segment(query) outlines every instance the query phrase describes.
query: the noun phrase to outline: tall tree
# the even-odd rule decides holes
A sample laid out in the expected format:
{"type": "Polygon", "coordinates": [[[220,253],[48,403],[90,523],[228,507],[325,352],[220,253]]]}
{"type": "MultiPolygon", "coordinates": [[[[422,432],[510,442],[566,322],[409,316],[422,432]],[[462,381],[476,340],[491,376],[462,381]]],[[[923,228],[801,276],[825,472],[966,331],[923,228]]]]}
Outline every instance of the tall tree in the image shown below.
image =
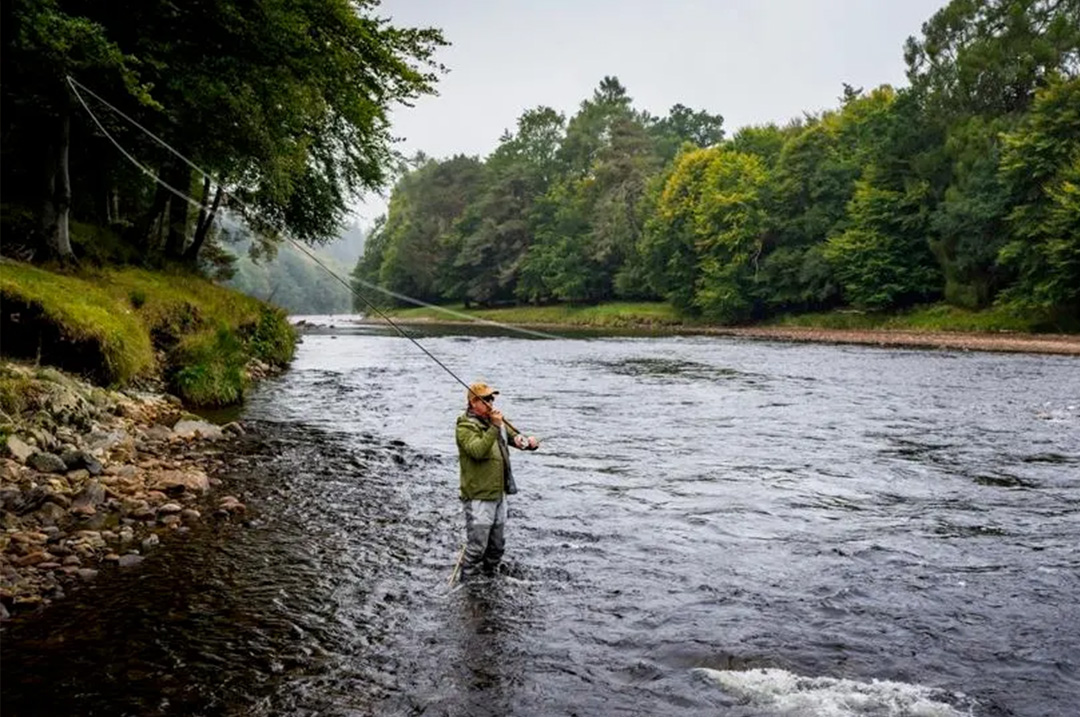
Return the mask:
{"type": "Polygon", "coordinates": [[[1007,218],[1012,238],[1000,251],[999,261],[1017,273],[1017,280],[1001,297],[1004,302],[1020,307],[1047,311],[1068,323],[1075,324],[1080,317],[1080,78],[1054,81],[1038,93],[1031,113],[1015,131],[1006,135],[1000,171],[1013,206],[1007,218]]]}
{"type": "MultiPolygon", "coordinates": [[[[334,236],[352,198],[381,184],[392,158],[388,112],[391,106],[431,92],[439,68],[431,62],[434,50],[445,42],[437,30],[395,27],[375,14],[377,3],[371,0],[314,0],[304,3],[268,0],[253,6],[233,0],[211,3],[172,3],[161,0],[120,0],[110,3],[49,0],[45,4],[16,1],[12,32],[5,37],[4,122],[20,139],[41,135],[35,116],[21,110],[36,103],[54,113],[61,98],[49,104],[34,100],[46,88],[62,87],[64,73],[73,72],[181,153],[209,171],[241,204],[233,204],[257,228],[271,234],[282,232],[315,244],[334,236]]],[[[160,188],[131,227],[143,234],[167,211],[165,253],[174,260],[183,257],[195,212],[160,188]]],[[[185,194],[204,185],[202,178],[194,182],[190,168],[131,128],[119,136],[168,183],[185,194]]],[[[116,151],[102,144],[99,157],[116,151]]],[[[78,122],[89,127],[89,118],[77,113],[78,122]]],[[[211,222],[211,201],[202,208],[211,222]]]]}

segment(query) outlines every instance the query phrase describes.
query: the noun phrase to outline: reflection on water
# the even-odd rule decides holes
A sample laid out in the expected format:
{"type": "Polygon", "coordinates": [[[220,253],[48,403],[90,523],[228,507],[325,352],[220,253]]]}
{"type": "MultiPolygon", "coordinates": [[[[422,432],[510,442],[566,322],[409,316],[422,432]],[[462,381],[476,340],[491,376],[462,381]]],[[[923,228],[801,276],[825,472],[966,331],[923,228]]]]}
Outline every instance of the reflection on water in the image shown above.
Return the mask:
{"type": "Polygon", "coordinates": [[[8,625],[3,633],[3,714],[373,714],[1042,715],[1070,713],[1080,692],[1080,511],[1080,378],[1075,359],[777,344],[712,338],[600,337],[547,341],[449,329],[424,332],[423,344],[464,378],[483,377],[503,391],[499,402],[516,425],[543,438],[542,451],[514,456],[520,492],[511,503],[507,553],[519,568],[512,576],[458,589],[446,584],[462,537],[452,422],[464,404],[463,390],[407,342],[378,329],[338,325],[305,337],[293,371],[259,386],[245,412],[252,434],[233,460],[229,486],[252,510],[249,524],[216,524],[170,544],[136,570],[79,591],[47,614],[8,625]]]}

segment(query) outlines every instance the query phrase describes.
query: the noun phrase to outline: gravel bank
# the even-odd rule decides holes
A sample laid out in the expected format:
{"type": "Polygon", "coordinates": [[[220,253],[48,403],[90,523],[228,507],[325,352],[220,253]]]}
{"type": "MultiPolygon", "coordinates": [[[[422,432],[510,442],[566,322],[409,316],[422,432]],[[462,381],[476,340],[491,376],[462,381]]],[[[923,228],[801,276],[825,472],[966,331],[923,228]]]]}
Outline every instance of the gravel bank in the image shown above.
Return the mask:
{"type": "Polygon", "coordinates": [[[242,515],[246,508],[237,496],[215,495],[225,451],[244,430],[238,422],[219,427],[183,411],[178,399],[163,394],[107,391],[52,369],[39,369],[4,363],[0,370],[8,388],[0,465],[0,620],[20,611],[38,608],[65,595],[65,588],[111,570],[135,568],[160,542],[160,534],[170,531],[186,532],[192,524],[204,520],[228,520],[242,515]]]}

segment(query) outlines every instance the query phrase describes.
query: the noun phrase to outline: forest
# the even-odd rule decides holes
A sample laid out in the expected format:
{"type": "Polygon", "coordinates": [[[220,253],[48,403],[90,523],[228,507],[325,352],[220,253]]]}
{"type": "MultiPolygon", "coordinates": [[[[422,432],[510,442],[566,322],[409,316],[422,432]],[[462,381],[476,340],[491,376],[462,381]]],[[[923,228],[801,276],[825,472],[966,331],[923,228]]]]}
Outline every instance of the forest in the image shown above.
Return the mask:
{"type": "Polygon", "coordinates": [[[361,195],[383,186],[396,159],[389,110],[432,92],[443,69],[433,57],[446,42],[437,29],[394,26],[379,10],[377,0],[337,0],[188,3],[136,0],[97,3],[84,0],[14,0],[4,3],[2,20],[3,76],[0,86],[4,256],[67,268],[81,263],[169,268],[222,279],[234,271],[235,253],[226,251],[224,225],[242,225],[248,241],[271,254],[286,238],[315,246],[339,237],[361,195]]]}
{"type": "Polygon", "coordinates": [[[524,111],[487,157],[414,157],[394,187],[387,211],[370,233],[354,273],[356,290],[371,296],[370,285],[429,302],[483,307],[520,304],[591,304],[615,300],[664,300],[684,315],[727,324],[761,321],[783,314],[837,310],[890,311],[936,302],[972,309],[994,307],[1033,318],[1033,326],[1074,329],[1080,316],[1080,0],[953,0],[924,23],[921,32],[902,47],[909,85],[866,88],[838,84],[837,106],[783,123],[726,130],[721,115],[677,104],[661,117],[635,107],[630,91],[614,76],[605,77],[571,116],[544,105],[524,111]]]}

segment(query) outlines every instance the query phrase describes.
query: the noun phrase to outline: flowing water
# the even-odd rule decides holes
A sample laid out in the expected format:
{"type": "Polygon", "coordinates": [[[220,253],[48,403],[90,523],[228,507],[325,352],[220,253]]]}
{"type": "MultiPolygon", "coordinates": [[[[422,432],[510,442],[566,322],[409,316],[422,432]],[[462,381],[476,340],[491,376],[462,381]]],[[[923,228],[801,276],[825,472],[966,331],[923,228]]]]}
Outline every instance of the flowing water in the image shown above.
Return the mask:
{"type": "Polygon", "coordinates": [[[382,330],[346,326],[306,336],[292,371],[257,388],[243,414],[254,435],[233,457],[226,486],[249,503],[248,522],[213,524],[174,539],[140,566],[79,590],[40,616],[18,619],[4,629],[3,714],[598,715],[1072,715],[1080,702],[1080,366],[1073,358],[790,344],[717,338],[583,336],[558,340],[427,332],[423,345],[468,381],[481,376],[503,390],[498,404],[518,427],[543,439],[540,452],[513,454],[520,493],[512,498],[507,544],[512,574],[461,587],[448,584],[462,534],[453,428],[465,391],[406,340],[382,330]]]}

